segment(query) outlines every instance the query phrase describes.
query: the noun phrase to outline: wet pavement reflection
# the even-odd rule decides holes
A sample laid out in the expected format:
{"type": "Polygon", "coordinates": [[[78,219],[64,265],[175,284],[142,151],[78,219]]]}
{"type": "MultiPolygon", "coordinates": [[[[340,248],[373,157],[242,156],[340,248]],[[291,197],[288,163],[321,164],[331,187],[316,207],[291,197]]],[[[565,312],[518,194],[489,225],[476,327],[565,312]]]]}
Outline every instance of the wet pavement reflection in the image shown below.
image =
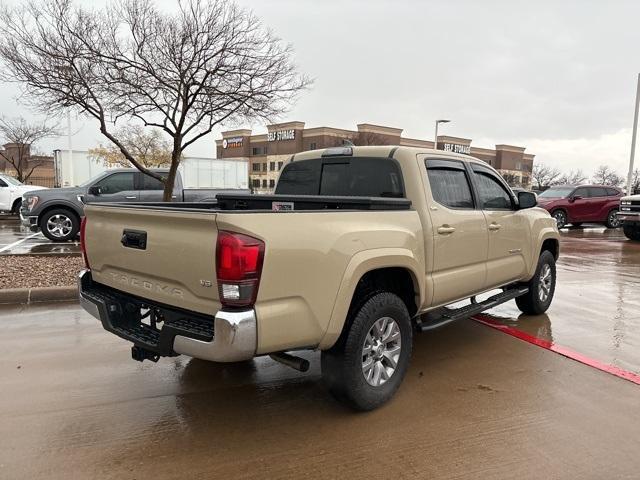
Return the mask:
{"type": "Polygon", "coordinates": [[[2,215],[0,218],[0,255],[12,255],[27,254],[32,255],[45,254],[63,255],[76,254],[80,254],[79,241],[56,243],[52,242],[39,232],[33,232],[21,225],[17,217],[2,215]]]}
{"type": "Polygon", "coordinates": [[[156,364],[131,361],[129,344],[108,333],[75,303],[22,307],[0,307],[0,479],[147,479],[194,479],[337,478],[366,479],[383,475],[395,478],[505,479],[574,478],[633,478],[640,466],[637,421],[640,411],[636,386],[517,340],[469,320],[416,337],[411,365],[401,388],[393,400],[378,411],[356,415],[331,398],[321,385],[318,353],[303,353],[313,366],[305,375],[264,358],[232,365],[213,364],[184,357],[165,358],[156,364]]]}
{"type": "Polygon", "coordinates": [[[489,311],[503,323],[538,337],[572,349],[597,360],[640,375],[640,243],[628,240],[619,229],[586,228],[562,230],[560,259],[557,266],[558,276],[555,297],[551,307],[545,316],[523,316],[512,301],[489,311]]]}

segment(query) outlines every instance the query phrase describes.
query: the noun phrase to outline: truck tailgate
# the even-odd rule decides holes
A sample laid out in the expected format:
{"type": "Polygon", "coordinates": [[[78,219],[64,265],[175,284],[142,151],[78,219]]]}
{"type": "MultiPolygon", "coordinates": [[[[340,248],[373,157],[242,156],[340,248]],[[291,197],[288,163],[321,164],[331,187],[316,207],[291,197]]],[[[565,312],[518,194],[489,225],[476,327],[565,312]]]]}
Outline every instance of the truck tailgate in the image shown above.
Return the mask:
{"type": "Polygon", "coordinates": [[[119,290],[161,303],[211,315],[220,309],[215,269],[215,255],[217,232],[215,211],[184,211],[91,205],[86,208],[86,219],[85,244],[93,280],[119,290]]]}

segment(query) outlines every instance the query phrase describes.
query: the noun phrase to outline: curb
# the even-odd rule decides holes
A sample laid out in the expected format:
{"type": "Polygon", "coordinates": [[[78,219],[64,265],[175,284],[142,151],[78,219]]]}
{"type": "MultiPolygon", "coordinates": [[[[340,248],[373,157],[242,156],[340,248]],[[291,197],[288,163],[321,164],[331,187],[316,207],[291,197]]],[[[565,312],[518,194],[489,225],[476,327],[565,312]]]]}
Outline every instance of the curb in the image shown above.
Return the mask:
{"type": "Polygon", "coordinates": [[[78,300],[78,291],[77,286],[62,286],[60,287],[45,287],[23,288],[6,289],[0,290],[0,304],[26,304],[42,302],[54,302],[78,300]]]}

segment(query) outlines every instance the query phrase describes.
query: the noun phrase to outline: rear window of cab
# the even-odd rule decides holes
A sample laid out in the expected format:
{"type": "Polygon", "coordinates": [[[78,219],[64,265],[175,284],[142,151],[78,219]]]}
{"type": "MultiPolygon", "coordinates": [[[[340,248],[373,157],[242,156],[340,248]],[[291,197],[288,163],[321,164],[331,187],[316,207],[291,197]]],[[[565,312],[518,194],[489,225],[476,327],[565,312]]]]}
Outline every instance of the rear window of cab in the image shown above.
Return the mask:
{"type": "Polygon", "coordinates": [[[401,198],[405,196],[400,168],[396,160],[389,158],[339,157],[337,158],[323,158],[297,161],[287,164],[280,175],[275,192],[276,194],[301,195],[339,196],[390,197],[401,198]]]}

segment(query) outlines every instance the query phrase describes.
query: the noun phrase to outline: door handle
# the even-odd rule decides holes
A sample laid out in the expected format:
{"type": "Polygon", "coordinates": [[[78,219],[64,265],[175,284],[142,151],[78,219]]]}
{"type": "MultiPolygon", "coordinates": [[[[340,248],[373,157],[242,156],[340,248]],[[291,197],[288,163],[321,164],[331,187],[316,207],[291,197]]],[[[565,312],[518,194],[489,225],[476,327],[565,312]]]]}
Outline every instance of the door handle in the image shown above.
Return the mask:
{"type": "Polygon", "coordinates": [[[450,234],[454,232],[455,232],[456,229],[453,227],[451,227],[443,225],[437,229],[438,234],[450,234]]]}
{"type": "Polygon", "coordinates": [[[501,227],[501,225],[496,223],[493,223],[489,225],[488,229],[491,231],[496,231],[500,229],[501,227]]]}
{"type": "Polygon", "coordinates": [[[131,199],[132,200],[138,198],[135,196],[128,196],[124,197],[127,199],[131,199]]]}

